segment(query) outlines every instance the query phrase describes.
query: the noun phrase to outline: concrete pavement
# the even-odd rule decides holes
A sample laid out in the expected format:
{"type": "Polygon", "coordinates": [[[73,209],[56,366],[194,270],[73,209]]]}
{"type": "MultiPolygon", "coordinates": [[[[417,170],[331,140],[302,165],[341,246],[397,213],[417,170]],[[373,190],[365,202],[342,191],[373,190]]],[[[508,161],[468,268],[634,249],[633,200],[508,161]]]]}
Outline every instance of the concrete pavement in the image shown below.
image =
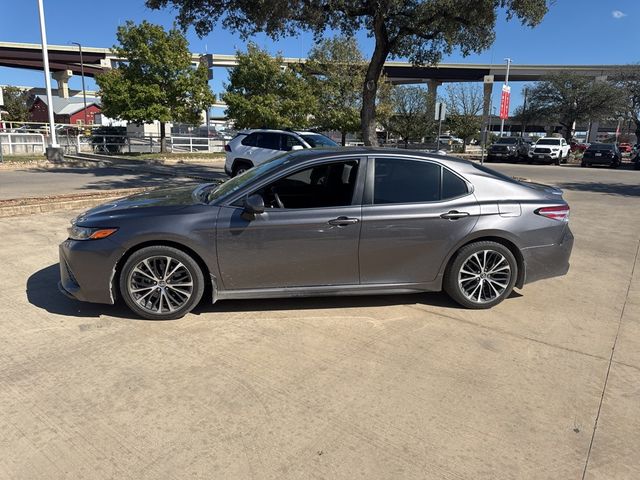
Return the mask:
{"type": "Polygon", "coordinates": [[[564,185],[572,210],[571,226],[577,239],[568,276],[531,284],[491,311],[469,311],[458,308],[442,294],[400,296],[219,302],[171,323],[135,320],[124,307],[81,304],[57,293],[57,245],[64,237],[71,211],[0,220],[4,280],[0,295],[0,406],[0,478],[86,478],[357,479],[636,479],[640,477],[640,294],[639,240],[640,236],[640,196],[635,188],[640,172],[593,171],[595,176],[578,178],[582,169],[508,164],[497,168],[547,183],[548,174],[564,185]]]}

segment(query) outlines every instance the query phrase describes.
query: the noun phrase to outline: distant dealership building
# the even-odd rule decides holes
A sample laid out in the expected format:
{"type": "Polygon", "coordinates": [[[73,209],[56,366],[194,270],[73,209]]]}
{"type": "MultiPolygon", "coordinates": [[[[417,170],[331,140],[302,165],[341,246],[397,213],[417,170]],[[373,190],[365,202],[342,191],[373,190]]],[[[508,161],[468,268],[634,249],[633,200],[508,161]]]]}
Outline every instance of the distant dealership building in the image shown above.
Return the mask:
{"type": "MultiPolygon", "coordinates": [[[[85,114],[84,101],[82,97],[72,97],[64,98],[57,96],[53,96],[52,100],[54,117],[56,123],[65,124],[80,125],[85,123],[85,114]]],[[[48,120],[48,104],[46,95],[36,95],[33,103],[30,109],[30,120],[34,122],[41,122],[46,123],[48,120]]],[[[96,115],[101,113],[101,108],[97,99],[93,98],[87,98],[86,117],[87,124],[94,124],[96,115]]]]}

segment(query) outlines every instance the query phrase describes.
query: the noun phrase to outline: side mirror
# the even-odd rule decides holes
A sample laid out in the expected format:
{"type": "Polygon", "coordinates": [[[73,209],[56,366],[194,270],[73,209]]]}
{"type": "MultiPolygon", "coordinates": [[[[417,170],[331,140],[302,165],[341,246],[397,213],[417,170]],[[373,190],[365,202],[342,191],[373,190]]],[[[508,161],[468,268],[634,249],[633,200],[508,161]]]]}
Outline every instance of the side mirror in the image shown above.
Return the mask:
{"type": "Polygon", "coordinates": [[[292,145],[290,151],[294,151],[303,150],[304,148],[303,146],[299,145],[292,145]]]}
{"type": "Polygon", "coordinates": [[[258,194],[253,194],[246,197],[244,201],[244,213],[253,216],[264,213],[265,209],[264,200],[262,196],[258,194]]]}

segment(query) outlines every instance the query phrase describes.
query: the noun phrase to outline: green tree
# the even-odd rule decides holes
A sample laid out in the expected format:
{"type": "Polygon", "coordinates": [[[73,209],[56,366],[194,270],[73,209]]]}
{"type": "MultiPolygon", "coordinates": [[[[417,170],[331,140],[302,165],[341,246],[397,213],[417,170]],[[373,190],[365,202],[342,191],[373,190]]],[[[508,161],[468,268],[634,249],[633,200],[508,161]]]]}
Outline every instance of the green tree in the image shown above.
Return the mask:
{"type": "Polygon", "coordinates": [[[139,26],[129,21],[117,29],[118,45],[113,47],[114,53],[123,60],[118,67],[97,76],[96,81],[99,87],[103,111],[108,117],[119,118],[140,124],[160,121],[161,143],[161,150],[165,151],[166,123],[171,121],[195,124],[200,122],[202,112],[214,104],[215,98],[208,85],[208,65],[200,64],[196,69],[192,65],[192,58],[186,38],[177,28],[166,31],[163,27],[143,21],[139,26]]]}
{"type": "Polygon", "coordinates": [[[447,121],[451,131],[463,140],[463,152],[466,151],[466,147],[469,141],[480,131],[482,124],[483,95],[481,89],[477,85],[465,84],[449,84],[446,89],[447,93],[447,105],[449,112],[447,121]]]}
{"type": "Polygon", "coordinates": [[[428,94],[423,88],[415,86],[397,86],[393,88],[391,95],[391,103],[393,110],[386,126],[390,132],[400,137],[403,141],[406,147],[410,141],[419,141],[424,137],[432,134],[434,125],[433,112],[429,104],[428,94]]]}
{"type": "Polygon", "coordinates": [[[521,123],[521,136],[525,134],[527,128],[530,126],[544,121],[545,112],[540,111],[537,105],[532,105],[529,99],[529,93],[531,89],[528,85],[523,90],[525,98],[523,105],[516,107],[512,116],[513,120],[521,123]]]}
{"type": "Polygon", "coordinates": [[[233,120],[237,128],[269,127],[274,128],[304,128],[308,126],[312,115],[316,110],[317,101],[310,84],[299,75],[296,68],[282,68],[282,60],[280,56],[272,57],[265,51],[250,42],[246,53],[237,52],[238,64],[229,72],[229,82],[222,97],[227,106],[227,116],[233,120]]]}
{"type": "Polygon", "coordinates": [[[528,107],[536,111],[549,120],[558,122],[563,128],[565,137],[569,142],[572,136],[575,123],[604,119],[619,112],[625,99],[619,88],[609,82],[596,80],[583,75],[572,73],[559,73],[537,83],[530,91],[528,107]]]}
{"type": "Polygon", "coordinates": [[[26,122],[29,118],[29,112],[32,102],[32,96],[25,90],[13,86],[3,87],[3,93],[4,105],[3,110],[7,112],[3,117],[4,120],[20,122],[26,122]]]}
{"type": "Polygon", "coordinates": [[[366,69],[366,65],[355,38],[342,36],[322,40],[310,51],[307,62],[302,67],[303,74],[311,84],[320,105],[314,117],[316,126],[322,130],[337,131],[341,133],[342,145],[346,143],[346,134],[358,131],[360,122],[359,113],[361,106],[361,89],[366,69]]]}
{"type": "Polygon", "coordinates": [[[197,33],[202,36],[210,32],[222,18],[222,25],[247,37],[259,32],[264,32],[273,38],[294,34],[301,28],[313,31],[319,37],[329,28],[351,35],[363,29],[375,40],[375,46],[368,64],[362,88],[361,129],[365,144],[377,144],[376,131],[376,94],[385,61],[390,57],[407,57],[416,64],[437,63],[443,55],[457,50],[464,55],[485,50],[493,43],[495,36],[495,25],[498,12],[504,12],[508,19],[518,17],[524,25],[533,26],[541,21],[551,0],[386,0],[382,1],[360,0],[273,0],[267,1],[225,0],[145,0],[149,8],[175,7],[178,21],[185,28],[194,24],[197,33]]]}

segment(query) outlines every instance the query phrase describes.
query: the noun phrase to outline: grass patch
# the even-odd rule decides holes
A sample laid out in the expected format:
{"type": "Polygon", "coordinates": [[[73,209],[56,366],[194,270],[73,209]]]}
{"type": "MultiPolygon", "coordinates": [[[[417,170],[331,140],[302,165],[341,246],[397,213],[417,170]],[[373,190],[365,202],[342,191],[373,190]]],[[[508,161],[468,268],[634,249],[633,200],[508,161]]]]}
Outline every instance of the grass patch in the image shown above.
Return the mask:
{"type": "Polygon", "coordinates": [[[38,161],[45,161],[46,159],[45,154],[31,154],[29,155],[4,155],[3,158],[4,163],[30,163],[38,161]]]}
{"type": "Polygon", "coordinates": [[[207,153],[203,152],[185,153],[128,153],[124,152],[120,154],[111,154],[114,155],[121,155],[130,158],[134,158],[142,160],[168,160],[172,161],[189,160],[225,160],[225,152],[207,153]]]}

